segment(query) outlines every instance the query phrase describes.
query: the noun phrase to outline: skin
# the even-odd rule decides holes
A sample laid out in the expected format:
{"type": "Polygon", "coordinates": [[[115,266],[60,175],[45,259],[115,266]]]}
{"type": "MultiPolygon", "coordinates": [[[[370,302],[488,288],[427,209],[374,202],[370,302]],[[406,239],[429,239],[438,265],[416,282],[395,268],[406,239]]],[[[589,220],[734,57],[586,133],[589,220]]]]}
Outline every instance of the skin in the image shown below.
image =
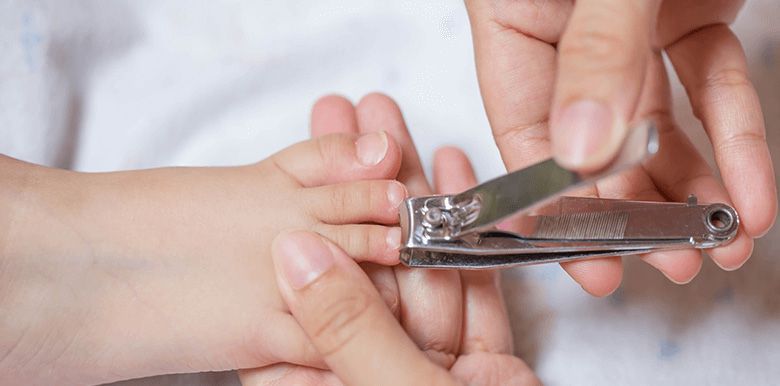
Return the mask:
{"type": "MultiPolygon", "coordinates": [[[[507,332],[495,322],[469,318],[501,311],[473,312],[486,298],[467,296],[471,282],[494,283],[451,272],[395,269],[391,277],[386,268],[363,266],[381,291],[368,289],[341,252],[375,262],[392,263],[386,242],[388,231],[376,213],[390,213],[374,207],[344,218],[350,207],[337,204],[372,196],[365,188],[319,189],[315,187],[359,179],[391,179],[400,166],[398,176],[414,195],[431,193],[399,113],[380,115],[370,113],[354,115],[360,130],[375,131],[382,123],[401,148],[388,138],[388,154],[376,168],[360,169],[352,162],[331,162],[341,155],[356,155],[349,145],[327,145],[242,168],[161,170],[89,175],[46,169],[4,158],[0,163],[3,180],[0,219],[2,241],[0,309],[14,309],[1,314],[0,381],[14,383],[95,383],[159,373],[261,366],[278,371],[323,367],[320,355],[347,384],[372,380],[364,369],[388,349],[410,355],[410,379],[472,380],[460,372],[467,360],[487,352],[517,363],[504,349],[484,343],[492,332],[507,332]],[[286,304],[278,295],[269,265],[272,237],[289,228],[308,229],[336,242],[322,241],[336,262],[315,283],[342,283],[354,280],[357,287],[331,284],[320,288],[342,288],[329,296],[359,291],[369,313],[353,311],[342,329],[316,325],[316,314],[301,300],[319,297],[280,281],[286,304]],[[370,340],[334,340],[374,324],[384,327],[370,340]],[[279,200],[257,206],[256,197],[271,197],[276,191],[279,200]],[[385,342],[377,352],[365,353],[368,342],[385,342]],[[388,321],[387,315],[398,317],[405,333],[388,321]],[[471,336],[469,326],[493,327],[471,336]],[[310,154],[330,155],[334,158],[308,160],[310,154]],[[398,167],[397,153],[411,160],[398,167]],[[380,298],[392,307],[375,306],[380,298]],[[318,203],[310,207],[294,205],[303,202],[318,203]],[[288,345],[269,343],[280,338],[288,345]],[[52,370],[40,375],[41,365],[52,370]],[[442,374],[449,367],[454,378],[442,374]],[[77,354],[93,353],[90,359],[77,354]]],[[[740,213],[743,227],[733,244],[708,252],[723,269],[736,269],[747,260],[754,239],[766,233],[776,218],[776,190],[757,96],[747,77],[744,53],[726,24],[734,19],[742,1],[709,2],[705,8],[694,0],[657,2],[588,1],[496,2],[467,1],[472,26],[481,90],[496,140],[508,169],[518,169],[551,155],[573,170],[594,170],[606,163],[617,148],[629,122],[638,118],[655,118],[661,132],[661,154],[633,172],[603,182],[581,194],[605,197],[681,201],[692,192],[702,201],[732,202],[740,213]],[[725,188],[676,126],[671,115],[668,80],[660,52],[667,52],[712,143],[725,188]],[[577,126],[600,135],[573,133],[566,122],[597,122],[567,110],[580,99],[606,106],[610,124],[577,126]],[[583,150],[572,138],[605,138],[583,150]]],[[[619,285],[622,268],[618,258],[565,264],[564,268],[593,295],[606,295],[619,285]]],[[[676,283],[692,280],[701,265],[701,253],[687,251],[651,255],[644,258],[676,283]]],[[[471,376],[501,360],[477,361],[471,376]]],[[[285,235],[277,244],[290,243],[283,238],[311,237],[307,232],[285,235]]],[[[290,253],[279,249],[275,254],[278,267],[290,253]]],[[[334,142],[354,145],[355,137],[334,142]]],[[[496,293],[495,284],[480,287],[496,293]]]]}
{"type": "Polygon", "coordinates": [[[322,367],[324,363],[278,293],[271,255],[271,242],[284,229],[304,229],[324,236],[361,261],[388,265],[398,263],[397,207],[406,194],[402,185],[392,180],[400,166],[401,150],[391,136],[379,132],[366,136],[344,133],[321,136],[292,146],[255,165],[221,168],[169,168],[112,173],[86,174],[40,167],[5,157],[0,160],[0,310],[0,384],[94,384],[158,374],[266,366],[280,362],[322,367]],[[361,164],[359,154],[366,156],[366,137],[375,151],[369,165],[361,164]]]}
{"type": "MultiPolygon", "coordinates": [[[[701,202],[725,202],[733,205],[740,215],[741,227],[733,243],[706,252],[714,262],[727,271],[739,268],[750,256],[754,239],[765,235],[777,217],[777,193],[759,100],[748,76],[745,56],[739,42],[727,25],[735,18],[744,1],[725,0],[702,2],[696,0],[638,1],[613,0],[493,1],[467,0],[481,92],[493,133],[508,170],[520,169],[551,156],[564,166],[581,171],[595,170],[607,163],[618,149],[630,122],[640,119],[654,119],[660,132],[661,152],[641,167],[618,177],[605,180],[579,193],[585,196],[662,201],[684,201],[689,194],[696,194],[701,202]],[[716,176],[677,125],[672,115],[669,81],[661,54],[666,53],[686,90],[693,109],[711,140],[722,182],[716,176]],[[591,109],[575,108],[581,100],[591,109]],[[596,105],[607,115],[592,113],[596,105]]],[[[623,269],[619,257],[562,264],[564,269],[589,293],[599,296],[610,294],[620,283],[623,269]]],[[[696,251],[654,253],[643,258],[675,283],[686,283],[693,279],[702,265],[702,254],[696,251]]]]}
{"type": "MultiPolygon", "coordinates": [[[[299,291],[280,281],[280,288],[294,315],[324,358],[329,370],[289,364],[280,364],[239,372],[242,384],[248,386],[279,384],[314,385],[371,384],[466,384],[500,385],[508,384],[529,385],[540,383],[523,361],[512,355],[512,337],[508,318],[499,286],[497,273],[493,271],[467,272],[408,269],[400,266],[394,267],[397,298],[386,295],[392,292],[386,284],[377,284],[377,270],[361,270],[343,261],[343,253],[326,241],[304,232],[294,232],[279,237],[275,242],[277,275],[282,273],[286,261],[313,259],[322,253],[334,255],[337,262],[319,281],[299,291]],[[304,253],[277,246],[289,243],[293,245],[318,244],[304,253]]],[[[372,132],[384,127],[398,142],[404,155],[398,179],[406,183],[411,194],[431,194],[414,146],[397,105],[389,98],[378,93],[365,96],[355,107],[343,97],[331,96],[320,99],[315,105],[312,115],[312,132],[314,136],[335,132],[372,132]]],[[[472,167],[464,153],[454,147],[437,150],[434,160],[434,184],[436,193],[453,193],[467,189],[476,183],[472,167]]],[[[382,272],[393,272],[382,266],[382,272]]]]}

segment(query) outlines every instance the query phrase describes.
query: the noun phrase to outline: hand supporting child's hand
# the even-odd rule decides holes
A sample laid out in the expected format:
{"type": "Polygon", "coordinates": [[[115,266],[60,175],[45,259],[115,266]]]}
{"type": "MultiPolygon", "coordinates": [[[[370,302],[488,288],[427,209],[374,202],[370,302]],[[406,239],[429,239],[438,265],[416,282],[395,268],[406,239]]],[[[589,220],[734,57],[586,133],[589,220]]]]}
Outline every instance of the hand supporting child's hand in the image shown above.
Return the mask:
{"type": "Polygon", "coordinates": [[[380,225],[397,223],[397,207],[406,194],[402,184],[382,179],[394,178],[399,168],[401,151],[392,138],[383,133],[331,135],[296,144],[255,165],[224,168],[174,168],[98,174],[82,174],[38,167],[4,157],[0,161],[0,253],[0,384],[99,383],[154,374],[256,367],[285,361],[314,367],[324,365],[278,294],[270,252],[271,241],[284,229],[304,229],[320,233],[360,260],[396,264],[400,233],[396,227],[380,225]]]}
{"type": "MultiPolygon", "coordinates": [[[[512,355],[512,340],[508,317],[498,284],[497,271],[465,272],[439,270],[411,269],[400,266],[391,268],[362,265],[405,331],[404,339],[409,340],[428,356],[434,366],[450,369],[457,378],[477,382],[492,379],[500,384],[509,377],[517,376],[528,383],[535,383],[535,378],[522,361],[512,355]]],[[[415,148],[398,107],[390,98],[379,94],[365,96],[356,107],[344,98],[333,96],[323,98],[315,104],[312,114],[312,136],[333,132],[365,133],[384,129],[394,137],[403,150],[403,160],[398,179],[407,185],[412,195],[432,194],[415,148]]],[[[355,298],[335,298],[330,302],[322,302],[325,308],[342,310],[338,325],[314,336],[313,340],[340,340],[339,347],[354,346],[355,350],[344,349],[338,355],[345,361],[364,367],[363,375],[371,375],[376,369],[367,364],[383,356],[382,347],[360,349],[356,338],[359,321],[366,314],[350,308],[348,303],[355,298]]],[[[289,364],[275,365],[241,372],[242,383],[247,386],[271,384],[342,385],[342,381],[331,371],[289,364]]],[[[447,148],[437,152],[434,161],[434,183],[437,193],[452,193],[472,187],[477,181],[468,159],[457,149],[447,148]]],[[[392,384],[404,384],[402,373],[397,377],[384,377],[374,373],[372,377],[362,379],[370,384],[382,381],[392,384]]],[[[374,338],[381,340],[394,327],[384,326],[388,328],[372,327],[374,338]]],[[[303,324],[316,316],[295,314],[303,324]]],[[[415,372],[414,368],[392,368],[396,373],[415,372]]],[[[416,382],[424,384],[433,380],[419,377],[416,382]]],[[[329,320],[331,316],[323,311],[320,320],[329,320]]],[[[331,284],[336,287],[345,288],[337,283],[331,284]]],[[[354,376],[341,372],[339,376],[354,376]]],[[[407,344],[400,341],[396,345],[407,344]]]]}

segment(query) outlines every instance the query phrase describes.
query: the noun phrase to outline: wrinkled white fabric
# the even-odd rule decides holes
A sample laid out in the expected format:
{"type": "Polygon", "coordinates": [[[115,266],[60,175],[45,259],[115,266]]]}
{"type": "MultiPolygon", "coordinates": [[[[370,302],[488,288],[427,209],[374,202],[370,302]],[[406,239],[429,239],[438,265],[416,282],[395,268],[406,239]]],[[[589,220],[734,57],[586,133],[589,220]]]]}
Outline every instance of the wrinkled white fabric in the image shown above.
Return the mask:
{"type": "MultiPolygon", "coordinates": [[[[504,172],[479,98],[467,17],[461,1],[372,1],[348,0],[259,2],[255,1],[84,1],[78,2],[5,0],[0,3],[0,152],[33,162],[85,171],[100,171],[175,165],[224,165],[253,162],[308,136],[308,110],[319,95],[336,92],[354,99],[374,90],[388,93],[400,103],[426,166],[435,148],[447,144],[459,145],[469,153],[482,180],[504,172]]],[[[504,274],[507,299],[512,315],[517,350],[547,384],[777,384],[780,380],[780,264],[778,258],[780,232],[776,229],[758,243],[752,259],[738,272],[722,272],[708,261],[696,281],[686,286],[675,286],[645,264],[628,258],[623,287],[604,300],[589,297],[555,265],[510,270],[504,274]]],[[[743,41],[764,109],[774,158],[780,159],[780,136],[774,128],[780,124],[780,8],[775,0],[751,0],[734,26],[743,41]]],[[[233,373],[157,377],[124,383],[136,385],[187,384],[237,384],[233,373]]],[[[699,147],[708,154],[706,139],[686,106],[682,88],[675,83],[676,113],[699,147]]]]}

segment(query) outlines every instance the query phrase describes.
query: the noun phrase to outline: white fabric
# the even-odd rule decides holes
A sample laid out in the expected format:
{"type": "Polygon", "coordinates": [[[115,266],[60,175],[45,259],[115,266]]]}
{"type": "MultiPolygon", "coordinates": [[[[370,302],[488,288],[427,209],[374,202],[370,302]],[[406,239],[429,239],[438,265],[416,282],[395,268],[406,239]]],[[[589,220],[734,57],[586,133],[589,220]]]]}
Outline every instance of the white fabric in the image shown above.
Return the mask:
{"type": "MultiPolygon", "coordinates": [[[[461,1],[373,1],[351,0],[305,1],[83,1],[79,2],[4,0],[0,4],[0,152],[32,162],[87,171],[99,171],[174,165],[222,165],[253,162],[307,136],[308,112],[316,97],[335,91],[354,99],[377,89],[398,99],[427,166],[435,148],[448,143],[463,147],[473,158],[481,180],[504,171],[485,118],[476,81],[467,17],[461,1]]],[[[506,295],[512,313],[518,354],[529,362],[547,384],[777,384],[780,376],[780,265],[776,260],[780,233],[776,228],[758,244],[750,262],[738,272],[721,272],[709,261],[693,284],[678,287],[644,264],[628,258],[623,287],[606,299],[590,298],[555,265],[506,271],[506,295]]],[[[780,10],[775,0],[751,0],[734,26],[743,41],[764,107],[773,153],[780,159],[780,138],[774,129],[780,122],[780,30],[777,26],[780,10]]],[[[233,374],[156,377],[126,384],[235,384],[233,374]]],[[[676,112],[702,150],[707,141],[686,106],[682,89],[675,84],[676,112]]]]}

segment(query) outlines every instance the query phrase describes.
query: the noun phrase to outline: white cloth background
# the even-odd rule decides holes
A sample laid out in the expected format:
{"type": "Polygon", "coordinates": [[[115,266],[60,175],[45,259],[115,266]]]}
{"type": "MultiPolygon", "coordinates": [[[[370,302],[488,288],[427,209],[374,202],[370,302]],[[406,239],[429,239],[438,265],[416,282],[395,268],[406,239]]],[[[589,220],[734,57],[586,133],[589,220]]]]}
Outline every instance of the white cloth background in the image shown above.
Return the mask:
{"type": "MultiPolygon", "coordinates": [[[[477,88],[467,16],[461,1],[371,1],[349,0],[305,1],[112,1],[88,0],[80,2],[1,0],[0,15],[0,152],[29,161],[87,171],[99,171],[174,165],[223,165],[253,162],[307,136],[309,108],[317,97],[334,91],[356,100],[370,91],[383,91],[399,102],[427,167],[435,147],[447,144],[462,146],[473,159],[481,181],[504,171],[486,121],[477,88]]],[[[555,265],[505,271],[504,284],[513,320],[517,353],[531,364],[547,384],[776,384],[780,382],[780,269],[778,260],[780,233],[776,227],[755,249],[753,258],[738,272],[722,272],[708,261],[697,279],[686,287],[672,284],[648,266],[629,257],[623,286],[604,300],[589,297],[555,265]]],[[[765,111],[769,138],[776,161],[780,155],[780,27],[780,4],[775,0],[750,0],[734,27],[746,47],[750,65],[765,111]]],[[[123,384],[236,384],[234,374],[163,376],[123,384]]],[[[708,154],[706,138],[686,106],[682,88],[675,84],[676,113],[699,147],[708,154]]]]}

